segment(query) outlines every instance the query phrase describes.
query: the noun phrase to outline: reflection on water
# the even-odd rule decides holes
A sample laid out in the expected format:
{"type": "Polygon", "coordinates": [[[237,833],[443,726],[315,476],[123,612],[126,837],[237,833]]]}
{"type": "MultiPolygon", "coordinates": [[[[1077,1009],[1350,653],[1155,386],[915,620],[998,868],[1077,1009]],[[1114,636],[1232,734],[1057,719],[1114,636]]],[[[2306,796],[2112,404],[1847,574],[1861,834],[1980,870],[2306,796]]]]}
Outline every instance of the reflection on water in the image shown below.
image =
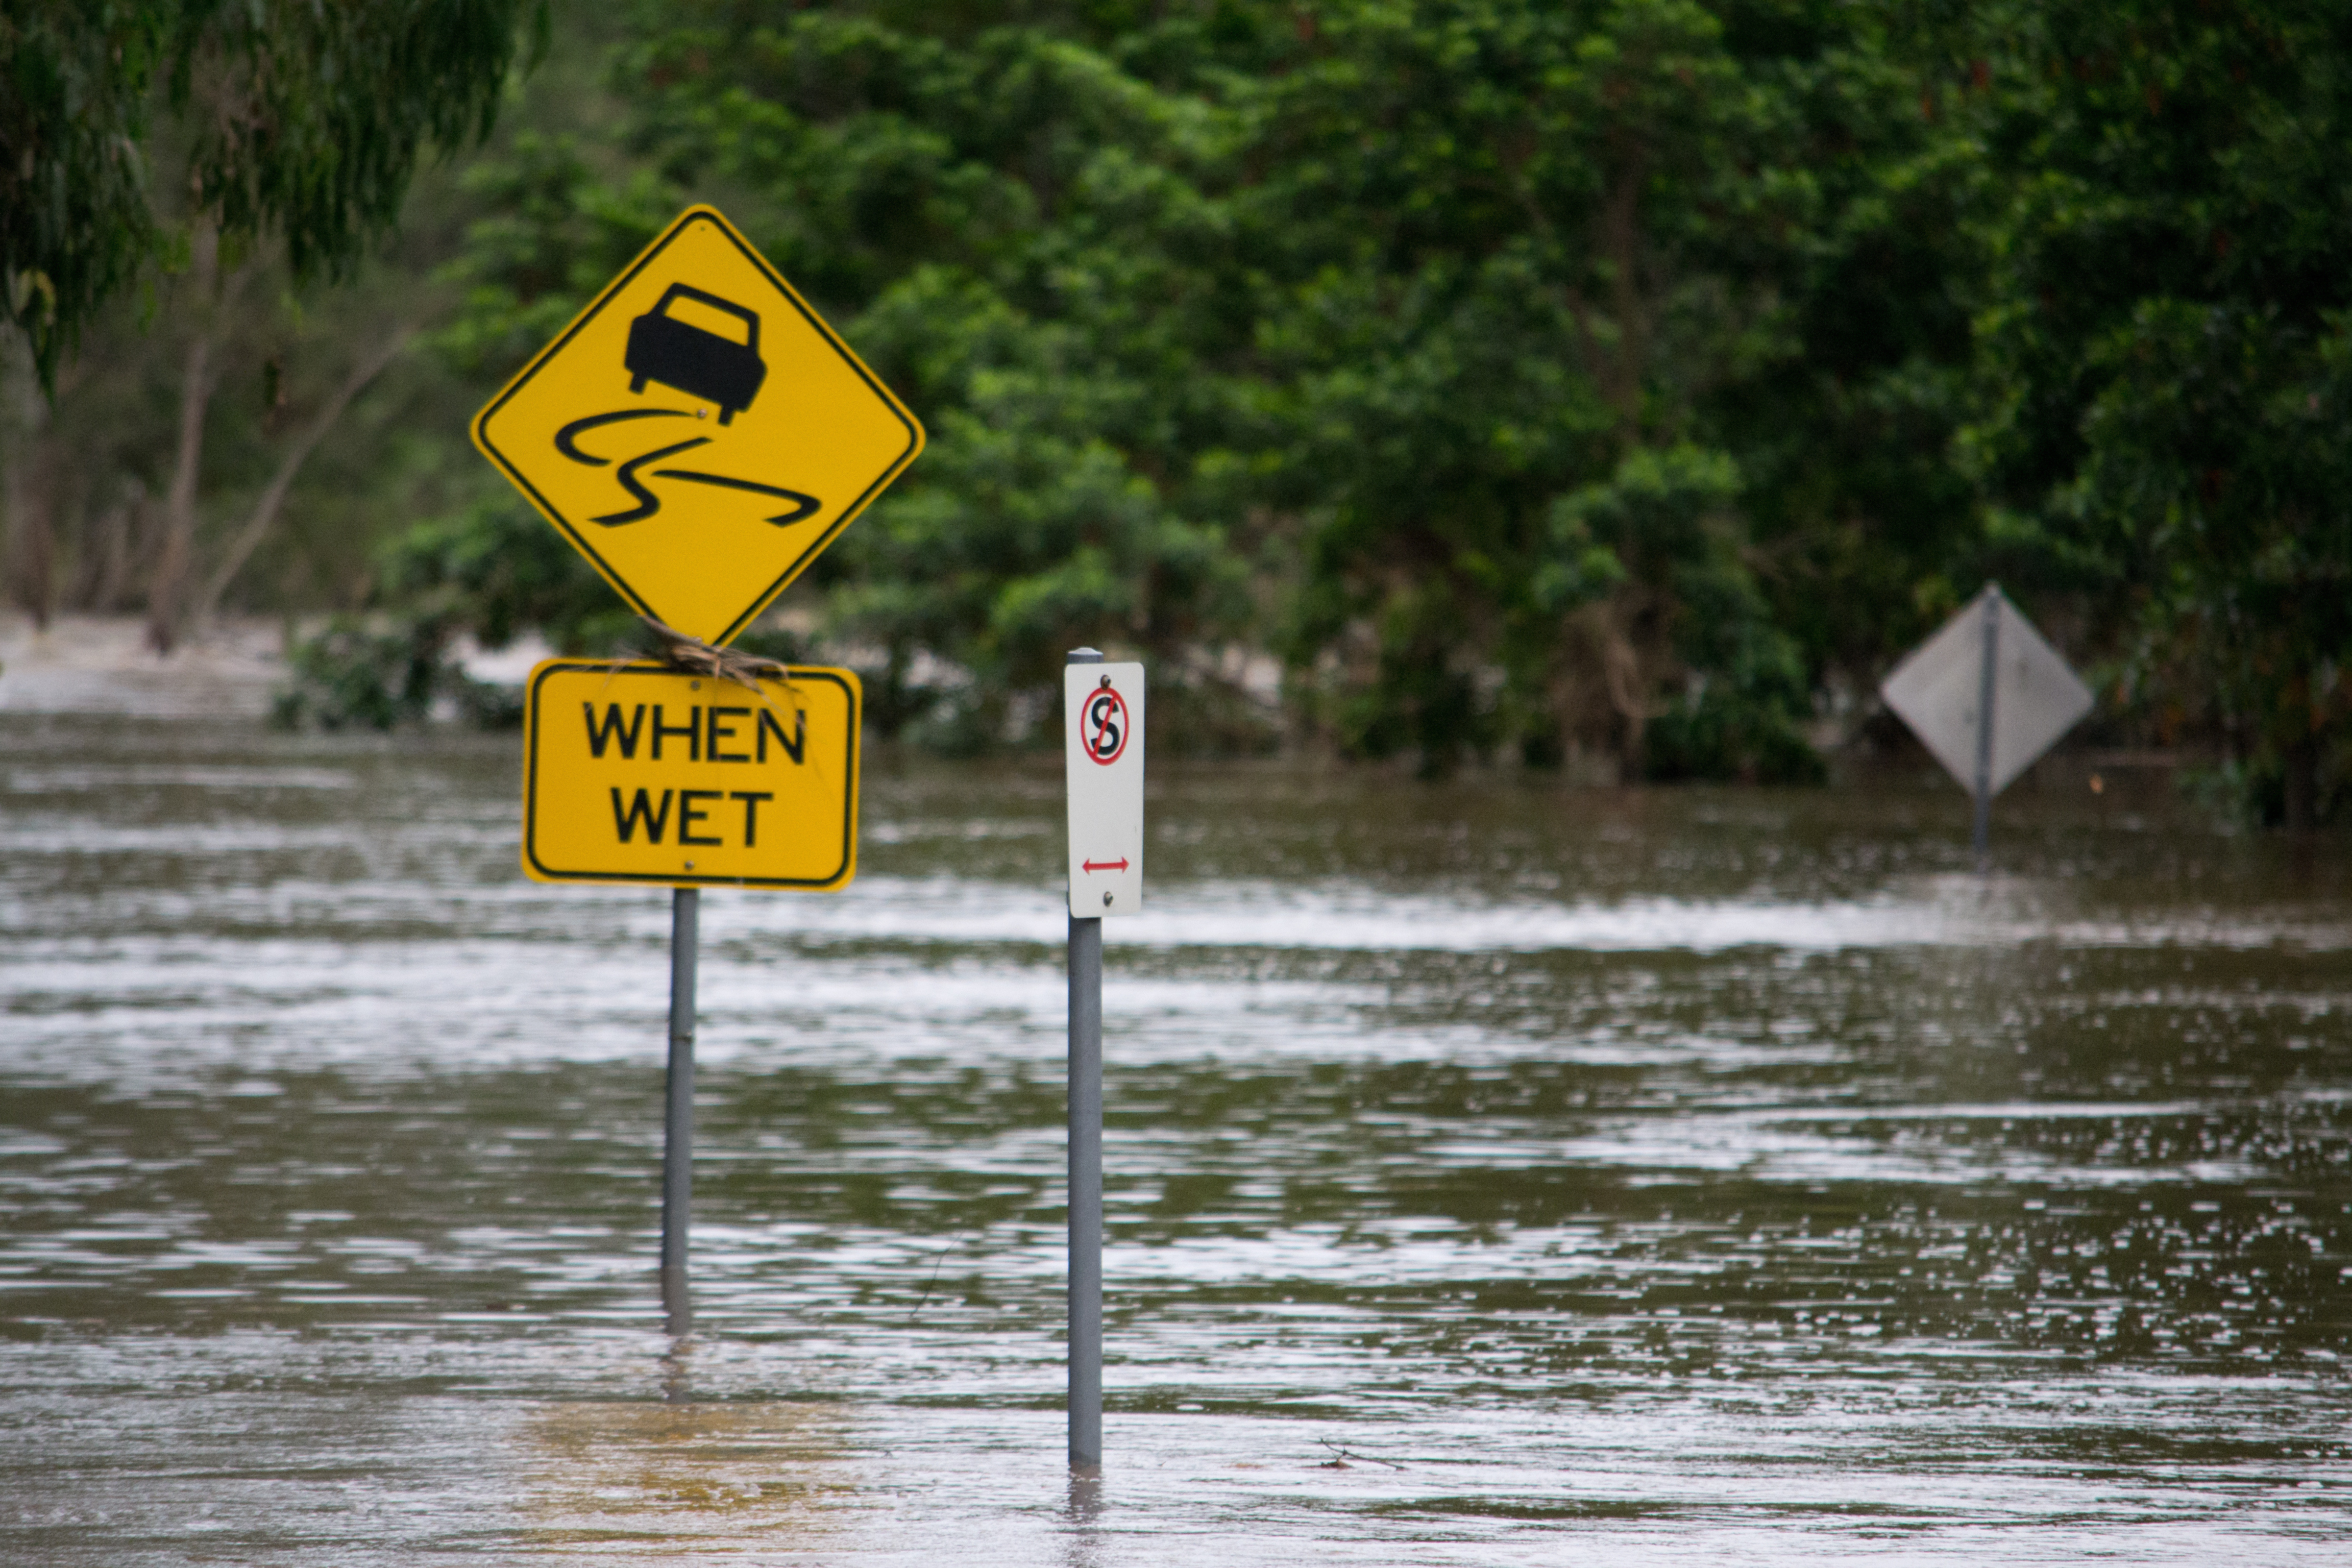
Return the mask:
{"type": "Polygon", "coordinates": [[[835,1414],[828,1405],[766,1400],[713,1401],[674,1398],[659,1403],[575,1400],[546,1403],[533,1413],[516,1447],[520,1459],[516,1490],[529,1517],[517,1534],[517,1545],[543,1552],[635,1546],[672,1557],[755,1540],[767,1551],[810,1552],[849,1545],[829,1516],[855,1503],[854,1479],[841,1466],[835,1414]]]}
{"type": "Polygon", "coordinates": [[[503,742],[302,741],[184,722],[5,716],[0,738],[0,1561],[53,1563],[772,1559],[1036,1563],[1549,1562],[1587,1553],[1779,1560],[1826,1552],[1987,1560],[2342,1561],[2352,1417],[2352,909],[2340,854],[2210,834],[2124,792],[2006,801],[2000,877],[1968,877],[1959,798],[1907,785],[1837,794],[1597,794],[1250,769],[1166,770],[1153,798],[1154,910],[1109,933],[1109,1466],[1097,1493],[1062,1469],[1058,779],[1049,767],[875,768],[862,879],[842,896],[707,898],[694,1342],[667,1344],[654,1289],[667,904],[656,890],[535,888],[515,873],[511,748],[503,742]]]}

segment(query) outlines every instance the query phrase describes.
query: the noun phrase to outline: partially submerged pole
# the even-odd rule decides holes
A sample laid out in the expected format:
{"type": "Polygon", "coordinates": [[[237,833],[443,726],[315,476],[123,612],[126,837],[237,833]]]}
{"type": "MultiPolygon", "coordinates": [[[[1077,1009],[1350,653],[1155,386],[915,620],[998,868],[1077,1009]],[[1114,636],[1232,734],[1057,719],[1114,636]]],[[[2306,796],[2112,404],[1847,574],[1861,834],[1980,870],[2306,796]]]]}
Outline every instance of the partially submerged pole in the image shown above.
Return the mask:
{"type": "Polygon", "coordinates": [[[1068,1381],[1069,1454],[1072,1466],[1089,1468],[1100,1465],[1102,1450],[1102,1087],[1101,1011],[1102,920],[1098,917],[1071,917],[1069,924],[1069,1289],[1068,1381]]]}
{"type": "MultiPolygon", "coordinates": [[[[1090,1470],[1100,1467],[1102,1456],[1102,918],[1071,914],[1068,924],[1068,1451],[1072,1467],[1090,1470]]],[[[1101,653],[1081,648],[1068,655],[1068,664],[1102,663],[1101,653]]]]}
{"type": "Polygon", "coordinates": [[[1997,584],[1989,584],[1981,595],[1981,658],[1974,779],[1974,853],[1979,874],[1988,874],[1990,868],[1990,827],[1991,806],[1999,624],[2001,597],[1997,584]]]}
{"type": "Polygon", "coordinates": [[[679,887],[673,891],[670,996],[666,1106],[662,1225],[661,1288],[668,1333],[680,1339],[690,1332],[692,1321],[687,1268],[691,1201],[697,963],[698,955],[698,889],[679,887]]]}

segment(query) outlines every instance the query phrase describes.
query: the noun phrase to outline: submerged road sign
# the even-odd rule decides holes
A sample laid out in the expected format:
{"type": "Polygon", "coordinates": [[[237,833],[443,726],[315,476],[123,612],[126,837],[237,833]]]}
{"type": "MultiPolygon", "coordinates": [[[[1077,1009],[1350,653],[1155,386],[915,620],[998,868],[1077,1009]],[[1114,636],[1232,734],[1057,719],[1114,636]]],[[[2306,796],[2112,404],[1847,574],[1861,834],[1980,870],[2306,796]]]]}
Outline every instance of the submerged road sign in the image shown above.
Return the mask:
{"type": "Polygon", "coordinates": [[[1881,686],[1882,698],[1975,799],[1973,844],[1979,870],[1990,870],[1990,813],[1992,799],[2089,711],[2095,702],[2090,690],[1994,584],[1989,584],[1977,598],[1898,665],[1881,686]]]}
{"type": "Polygon", "coordinates": [[[1141,912],[1144,670],[1139,663],[1108,664],[1090,647],[1069,651],[1066,669],[1066,758],[1069,837],[1068,1060],[1067,1075],[1068,1239],[1067,1420],[1069,1462],[1081,1474],[1097,1470],[1102,1458],[1102,916],[1141,912]]]}
{"type": "MultiPolygon", "coordinates": [[[[922,449],[922,427],[794,290],[715,209],[696,205],[674,222],[475,416],[473,440],[638,612],[690,638],[722,646],[740,633],[922,449]]],[[[672,1333],[689,1331],[687,1262],[700,885],[829,890],[855,875],[860,689],[848,670],[793,669],[753,689],[658,664],[555,659],[535,668],[527,686],[522,864],[538,881],[646,881],[673,887],[669,1049],[663,1193],[661,1288],[672,1333]]]]}
{"type": "Polygon", "coordinates": [[[1998,588],[1991,584],[1895,668],[1881,686],[1881,696],[1945,767],[1972,794],[1998,795],[2091,710],[2094,696],[2058,654],[1998,588]]]}
{"type": "Polygon", "coordinates": [[[790,286],[714,208],[696,205],[684,213],[476,416],[474,441],[641,614],[715,645],[735,637],[921,450],[925,435],[914,417],[790,286]]]}
{"type": "Polygon", "coordinates": [[[656,664],[555,658],[537,666],[527,683],[522,862],[529,876],[541,881],[642,881],[672,885],[829,889],[846,884],[855,871],[860,687],[848,669],[792,668],[784,679],[761,679],[757,695],[730,679],[678,673],[656,664]]]}
{"type": "Polygon", "coordinates": [[[1066,667],[1066,753],[1069,838],[1068,908],[1074,916],[1095,917],[1139,913],[1142,909],[1144,667],[1139,663],[1075,663],[1066,667]]]}

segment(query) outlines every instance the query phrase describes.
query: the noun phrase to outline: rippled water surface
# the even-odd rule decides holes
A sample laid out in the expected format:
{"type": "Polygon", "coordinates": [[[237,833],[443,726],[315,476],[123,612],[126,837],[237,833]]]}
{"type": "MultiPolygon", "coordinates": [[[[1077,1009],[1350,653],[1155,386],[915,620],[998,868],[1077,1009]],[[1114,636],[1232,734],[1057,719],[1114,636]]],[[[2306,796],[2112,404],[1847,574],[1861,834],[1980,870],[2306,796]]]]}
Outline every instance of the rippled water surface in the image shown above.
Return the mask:
{"type": "Polygon", "coordinates": [[[1151,912],[1108,926],[1108,1467],[1098,1489],[1073,1491],[1061,1454],[1062,993],[1057,773],[1042,766],[874,766],[859,881],[841,896],[706,895],[693,1342],[661,1335],[654,1275],[667,903],[659,890],[536,887],[519,878],[510,741],[291,741],[237,725],[14,714],[0,731],[0,1562],[47,1564],[712,1562],[1511,1564],[1624,1560],[2312,1563],[2352,1561],[2352,904],[2343,849],[2213,835],[2146,791],[2045,787],[2004,801],[1999,877],[1967,875],[1960,798],[1907,780],[1833,793],[1590,793],[1247,767],[1160,768],[1151,800],[1151,912]]]}

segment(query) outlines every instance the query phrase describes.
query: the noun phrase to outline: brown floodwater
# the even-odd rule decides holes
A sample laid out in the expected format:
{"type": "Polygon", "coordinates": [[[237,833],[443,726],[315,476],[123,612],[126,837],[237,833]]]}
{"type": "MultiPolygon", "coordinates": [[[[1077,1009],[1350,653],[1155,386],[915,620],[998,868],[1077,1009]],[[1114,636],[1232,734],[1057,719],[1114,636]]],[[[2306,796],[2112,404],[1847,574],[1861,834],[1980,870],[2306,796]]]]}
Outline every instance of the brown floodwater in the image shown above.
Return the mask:
{"type": "Polygon", "coordinates": [[[1575,792],[1511,778],[1451,784],[1253,764],[1156,769],[1148,913],[1108,925],[1108,1463],[1099,1488],[1072,1490],[1061,1436],[1063,967],[1057,764],[872,762],[858,881],[841,895],[706,894],[693,1341],[664,1337],[655,1281],[667,911],[662,890],[533,886],[519,875],[511,739],[284,737],[239,722],[11,713],[0,733],[0,1563],[35,1564],[801,1562],[1012,1564],[1902,1561],[2342,1563],[2352,1541],[2352,884],[2345,845],[2221,833],[2130,778],[2092,794],[2064,767],[2000,803],[1997,875],[1969,873],[1961,795],[1909,771],[1829,792],[1575,792]]]}

